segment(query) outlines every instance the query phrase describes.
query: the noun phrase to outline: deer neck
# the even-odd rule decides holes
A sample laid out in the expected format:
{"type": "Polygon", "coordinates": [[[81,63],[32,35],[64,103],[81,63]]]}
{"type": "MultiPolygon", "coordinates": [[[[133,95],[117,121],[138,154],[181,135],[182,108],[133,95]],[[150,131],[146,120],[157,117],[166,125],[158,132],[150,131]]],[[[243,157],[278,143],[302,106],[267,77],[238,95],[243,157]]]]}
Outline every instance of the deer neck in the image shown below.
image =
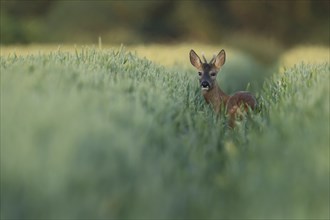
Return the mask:
{"type": "Polygon", "coordinates": [[[203,92],[202,92],[205,99],[207,103],[211,104],[216,112],[218,113],[221,109],[222,105],[225,105],[229,97],[228,95],[223,92],[220,88],[216,82],[214,86],[211,90],[203,92]]]}

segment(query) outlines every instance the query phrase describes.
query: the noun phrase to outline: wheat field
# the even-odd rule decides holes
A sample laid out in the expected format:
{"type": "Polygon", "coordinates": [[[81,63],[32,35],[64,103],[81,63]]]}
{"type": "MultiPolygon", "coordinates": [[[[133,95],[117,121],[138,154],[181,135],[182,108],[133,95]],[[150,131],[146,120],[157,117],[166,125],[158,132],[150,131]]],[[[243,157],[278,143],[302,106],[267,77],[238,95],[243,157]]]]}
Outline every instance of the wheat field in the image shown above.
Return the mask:
{"type": "Polygon", "coordinates": [[[301,47],[284,52],[270,65],[266,66],[251,54],[223,45],[180,45],[120,46],[44,46],[40,45],[1,47],[1,219],[172,219],[176,218],[213,219],[329,219],[329,214],[329,70],[329,48],[315,47],[301,47]],[[223,48],[227,51],[228,59],[218,78],[222,88],[229,93],[242,89],[251,90],[256,95],[259,105],[257,110],[238,122],[234,129],[228,128],[225,113],[218,118],[205,103],[200,93],[196,71],[189,65],[188,54],[191,47],[199,53],[204,52],[209,58],[223,48]]]}

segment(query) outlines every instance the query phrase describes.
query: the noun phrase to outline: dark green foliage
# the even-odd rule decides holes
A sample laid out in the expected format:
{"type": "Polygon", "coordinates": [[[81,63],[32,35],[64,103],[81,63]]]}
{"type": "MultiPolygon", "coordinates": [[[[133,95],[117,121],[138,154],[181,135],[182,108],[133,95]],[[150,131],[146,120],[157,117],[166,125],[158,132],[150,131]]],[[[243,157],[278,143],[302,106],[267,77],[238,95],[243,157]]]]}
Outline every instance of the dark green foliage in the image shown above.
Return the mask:
{"type": "MultiPolygon", "coordinates": [[[[32,5],[30,1],[12,0],[1,0],[1,44],[21,43],[62,42],[76,43],[81,42],[87,43],[96,42],[100,35],[106,43],[169,42],[190,40],[207,42],[232,41],[232,35],[240,35],[243,41],[242,33],[247,33],[253,36],[251,39],[256,36],[274,39],[286,45],[292,45],[304,43],[322,43],[328,45],[329,33],[329,0],[280,1],[265,1],[253,0],[247,2],[243,0],[227,1],[207,1],[203,0],[185,1],[160,0],[156,1],[141,0],[137,1],[94,1],[90,0],[78,1],[65,1],[61,0],[43,1],[34,1],[32,5]]],[[[259,51],[247,44],[243,47],[258,53],[259,51]]],[[[269,47],[267,51],[272,51],[269,47]]]]}
{"type": "Polygon", "coordinates": [[[298,65],[266,81],[258,96],[260,103],[259,110],[238,123],[234,130],[227,128],[224,114],[218,120],[209,107],[204,104],[192,74],[163,68],[147,60],[142,60],[122,49],[105,51],[85,48],[72,53],[54,52],[48,55],[19,57],[12,55],[1,59],[1,218],[5,219],[116,218],[204,218],[329,218],[329,64],[316,66],[308,65],[298,65]]]}

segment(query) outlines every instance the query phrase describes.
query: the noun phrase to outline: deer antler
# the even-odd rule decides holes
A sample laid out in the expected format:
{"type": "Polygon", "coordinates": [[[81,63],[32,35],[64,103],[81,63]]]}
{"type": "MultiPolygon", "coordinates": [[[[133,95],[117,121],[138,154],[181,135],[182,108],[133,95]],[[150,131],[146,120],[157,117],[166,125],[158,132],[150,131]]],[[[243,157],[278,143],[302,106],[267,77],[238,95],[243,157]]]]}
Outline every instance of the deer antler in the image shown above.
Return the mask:
{"type": "Polygon", "coordinates": [[[213,64],[215,62],[216,56],[214,53],[212,60],[211,58],[210,63],[211,64],[213,64]]]}
{"type": "Polygon", "coordinates": [[[202,55],[204,62],[204,63],[208,63],[205,57],[204,51],[203,53],[202,51],[202,55]]]}

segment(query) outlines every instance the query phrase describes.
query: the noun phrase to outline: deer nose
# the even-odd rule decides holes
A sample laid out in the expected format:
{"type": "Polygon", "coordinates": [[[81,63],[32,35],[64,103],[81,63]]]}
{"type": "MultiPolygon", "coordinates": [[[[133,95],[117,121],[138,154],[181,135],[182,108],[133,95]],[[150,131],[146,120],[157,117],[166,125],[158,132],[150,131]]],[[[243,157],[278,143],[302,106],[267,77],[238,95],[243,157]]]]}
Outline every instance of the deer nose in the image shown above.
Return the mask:
{"type": "Polygon", "coordinates": [[[203,81],[202,83],[201,81],[201,86],[204,88],[210,87],[210,85],[207,81],[203,81]]]}

